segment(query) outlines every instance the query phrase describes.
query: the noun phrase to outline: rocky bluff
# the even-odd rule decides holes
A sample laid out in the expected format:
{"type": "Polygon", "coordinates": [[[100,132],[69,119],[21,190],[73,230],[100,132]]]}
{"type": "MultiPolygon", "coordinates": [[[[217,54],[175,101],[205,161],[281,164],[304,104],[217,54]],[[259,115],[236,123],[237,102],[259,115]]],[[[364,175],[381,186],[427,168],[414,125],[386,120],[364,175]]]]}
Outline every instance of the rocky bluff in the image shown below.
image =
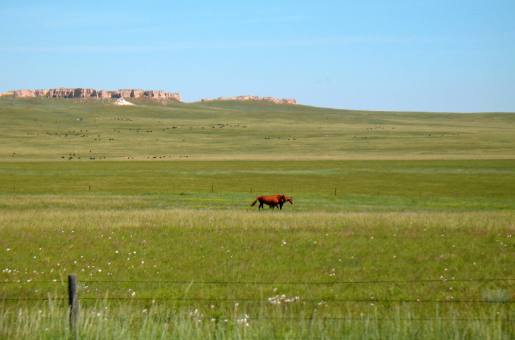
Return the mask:
{"type": "Polygon", "coordinates": [[[12,95],[15,97],[25,98],[36,97],[59,98],[84,98],[101,99],[122,98],[126,98],[164,100],[168,100],[181,101],[181,97],[179,93],[175,92],[167,92],[159,90],[124,89],[114,90],[99,90],[88,88],[57,88],[53,89],[25,89],[12,91],[12,95]]]}
{"type": "Polygon", "coordinates": [[[246,95],[246,96],[224,97],[220,97],[213,99],[204,99],[200,100],[203,102],[220,101],[260,101],[269,102],[277,104],[296,104],[296,100],[294,99],[289,98],[283,99],[284,98],[267,97],[263,97],[246,95]]]}

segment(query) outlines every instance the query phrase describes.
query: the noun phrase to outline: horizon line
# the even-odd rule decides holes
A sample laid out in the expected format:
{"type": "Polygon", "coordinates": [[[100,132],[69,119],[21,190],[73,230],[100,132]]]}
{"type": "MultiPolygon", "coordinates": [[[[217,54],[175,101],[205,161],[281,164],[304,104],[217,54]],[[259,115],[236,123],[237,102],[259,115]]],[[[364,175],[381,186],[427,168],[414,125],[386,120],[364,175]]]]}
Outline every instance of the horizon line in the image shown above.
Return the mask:
{"type": "MultiPolygon", "coordinates": [[[[483,111],[447,110],[404,109],[396,109],[370,108],[366,109],[353,107],[329,106],[299,102],[297,98],[287,98],[272,96],[256,96],[257,97],[264,98],[269,97],[279,99],[293,99],[297,101],[295,104],[276,104],[274,105],[305,106],[321,109],[325,109],[347,111],[383,112],[412,113],[437,113],[476,114],[481,114],[485,113],[490,114],[515,114],[515,110],[511,111],[487,110],[483,111]]],[[[39,88],[22,88],[6,90],[0,90],[0,98],[12,97],[13,99],[22,100],[37,98],[39,97],[22,97],[18,98],[13,95],[4,95],[19,90],[65,89],[97,89],[94,87],[41,87],[39,88]]],[[[190,101],[180,100],[179,103],[186,104],[194,104],[214,102],[232,101],[245,103],[252,102],[256,102],[256,100],[219,100],[219,98],[237,97],[235,96],[219,96],[211,98],[203,97],[190,101]]],[[[145,90],[140,88],[119,88],[115,89],[106,89],[106,91],[129,90],[145,90]]],[[[64,100],[75,99],[95,99],[86,97],[87,98],[48,98],[49,99],[60,99],[64,100]]],[[[151,91],[162,91],[167,92],[170,90],[158,89],[152,89],[151,91]]],[[[174,93],[183,94],[179,91],[173,90],[174,93]]],[[[255,95],[236,95],[239,96],[253,96],[255,95]]],[[[47,97],[42,96],[38,98],[45,98],[47,97]]]]}

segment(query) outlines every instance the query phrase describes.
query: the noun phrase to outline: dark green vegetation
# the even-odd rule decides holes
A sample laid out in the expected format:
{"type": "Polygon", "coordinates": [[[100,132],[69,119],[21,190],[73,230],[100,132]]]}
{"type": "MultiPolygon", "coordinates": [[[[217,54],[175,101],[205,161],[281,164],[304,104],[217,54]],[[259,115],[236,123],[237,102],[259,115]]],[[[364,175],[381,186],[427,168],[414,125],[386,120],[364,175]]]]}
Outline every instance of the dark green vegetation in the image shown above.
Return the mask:
{"type": "Polygon", "coordinates": [[[15,101],[0,98],[0,159],[0,312],[0,338],[67,337],[65,308],[66,274],[78,274],[82,301],[81,336],[87,338],[318,338],[478,338],[513,339],[515,244],[515,159],[515,114],[429,114],[362,112],[249,103],[174,104],[166,106],[143,104],[136,107],[114,107],[108,104],[67,101],[15,101]],[[295,205],[286,205],[283,211],[259,211],[249,205],[258,194],[283,192],[293,196],[295,205]]]}
{"type": "Polygon", "coordinates": [[[91,101],[84,103],[71,100],[50,100],[46,99],[18,100],[0,97],[0,160],[67,160],[96,161],[106,159],[114,160],[241,159],[255,160],[272,159],[402,159],[513,158],[515,154],[515,114],[479,114],[375,112],[325,109],[298,105],[294,106],[259,103],[241,103],[237,102],[155,105],[145,102],[133,107],[118,107],[108,103],[91,101]]]}
{"type": "Polygon", "coordinates": [[[227,162],[99,162],[4,163],[0,167],[0,208],[31,209],[35,207],[51,207],[74,208],[75,200],[50,203],[48,196],[81,197],[79,204],[96,206],[98,201],[113,195],[127,196],[117,205],[116,209],[151,208],[192,208],[248,210],[254,197],[262,193],[287,193],[293,196],[297,205],[286,208],[298,211],[346,211],[453,210],[464,211],[487,210],[513,210],[515,206],[515,160],[484,161],[344,161],[254,162],[233,161],[227,162]],[[32,200],[7,200],[15,194],[32,200]]]}

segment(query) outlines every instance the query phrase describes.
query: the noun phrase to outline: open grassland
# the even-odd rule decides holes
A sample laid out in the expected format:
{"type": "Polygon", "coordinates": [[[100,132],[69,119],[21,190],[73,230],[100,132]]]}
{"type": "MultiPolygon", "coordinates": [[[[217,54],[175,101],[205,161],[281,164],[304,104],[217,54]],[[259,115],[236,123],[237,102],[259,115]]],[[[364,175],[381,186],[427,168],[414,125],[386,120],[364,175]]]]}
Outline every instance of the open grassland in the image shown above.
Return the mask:
{"type": "Polygon", "coordinates": [[[296,205],[287,208],[298,211],[367,211],[459,210],[464,211],[493,210],[515,210],[515,160],[480,160],[474,161],[349,161],[249,162],[241,161],[219,162],[74,162],[1,163],[0,168],[0,208],[11,210],[42,208],[84,209],[101,209],[105,207],[121,210],[153,208],[182,208],[252,210],[249,205],[259,193],[283,193],[293,195],[296,205]]]}
{"type": "Polygon", "coordinates": [[[515,113],[482,113],[474,114],[358,111],[325,109],[298,105],[280,105],[264,103],[218,102],[205,103],[156,105],[144,101],[133,107],[117,107],[107,102],[39,99],[19,100],[6,97],[0,99],[0,160],[79,160],[83,161],[114,160],[175,160],[179,159],[214,160],[238,159],[242,160],[401,159],[442,159],[515,158],[515,113]]]}
{"type": "Polygon", "coordinates": [[[29,338],[37,333],[41,338],[65,337],[69,332],[66,321],[66,275],[73,272],[79,276],[82,308],[80,331],[83,338],[273,338],[438,338],[485,337],[505,339],[513,338],[515,243],[512,236],[515,232],[515,160],[377,161],[314,161],[288,162],[236,161],[224,162],[5,162],[0,165],[0,297],[0,335],[10,338],[29,338]],[[286,205],[283,211],[259,211],[249,203],[261,192],[285,192],[294,195],[295,206],[286,205]]]}
{"type": "Polygon", "coordinates": [[[117,107],[106,102],[0,98],[0,338],[61,338],[70,336],[66,314],[66,275],[78,274],[82,313],[79,325],[81,338],[101,339],[160,338],[322,338],[429,339],[474,338],[507,339],[514,338],[515,196],[515,113],[469,114],[349,111],[308,107],[236,102],[157,105],[142,101],[133,107],[117,107]],[[249,207],[257,194],[286,193],[295,199],[281,211],[249,207]]]}

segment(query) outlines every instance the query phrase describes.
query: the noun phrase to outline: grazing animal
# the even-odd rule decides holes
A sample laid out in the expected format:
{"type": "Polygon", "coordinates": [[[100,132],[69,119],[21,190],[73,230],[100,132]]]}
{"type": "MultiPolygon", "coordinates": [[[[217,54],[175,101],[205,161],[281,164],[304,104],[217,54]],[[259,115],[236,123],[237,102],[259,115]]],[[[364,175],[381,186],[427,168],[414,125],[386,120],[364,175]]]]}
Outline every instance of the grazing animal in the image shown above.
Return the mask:
{"type": "Polygon", "coordinates": [[[284,203],[288,202],[293,205],[293,199],[284,195],[280,194],[275,195],[261,196],[260,196],[256,198],[256,200],[250,205],[253,206],[259,201],[259,205],[258,209],[264,208],[264,204],[268,205],[270,208],[274,209],[278,206],[281,211],[284,204],[284,203]]]}
{"type": "Polygon", "coordinates": [[[282,208],[284,204],[284,203],[288,202],[293,205],[293,201],[292,197],[288,197],[283,195],[284,200],[283,200],[279,203],[279,207],[281,211],[282,209],[282,208]]]}

